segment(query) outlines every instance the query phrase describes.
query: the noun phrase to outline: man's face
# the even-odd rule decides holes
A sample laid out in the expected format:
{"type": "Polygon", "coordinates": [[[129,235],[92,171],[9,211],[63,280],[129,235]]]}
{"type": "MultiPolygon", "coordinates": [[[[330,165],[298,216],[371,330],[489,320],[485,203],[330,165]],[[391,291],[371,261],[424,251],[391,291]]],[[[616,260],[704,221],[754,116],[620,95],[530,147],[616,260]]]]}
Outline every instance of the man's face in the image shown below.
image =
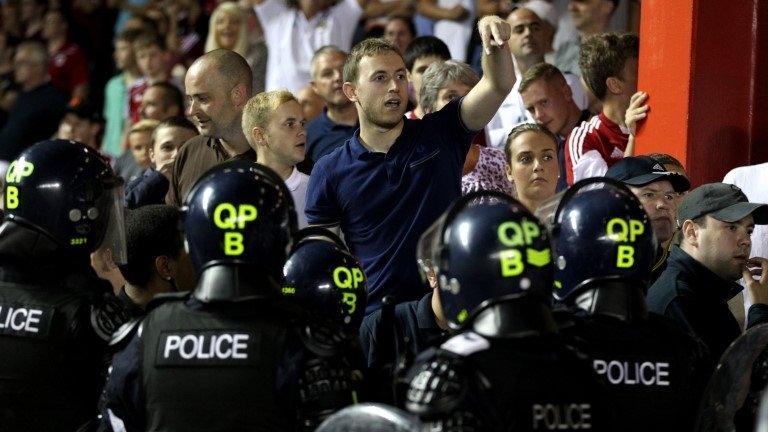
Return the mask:
{"type": "Polygon", "coordinates": [[[581,31],[594,27],[595,23],[601,22],[610,16],[613,7],[610,1],[606,0],[571,0],[569,3],[569,9],[576,29],[581,31]]]}
{"type": "Polygon", "coordinates": [[[304,160],[305,154],[306,141],[305,120],[301,105],[297,102],[292,100],[281,104],[273,113],[270,117],[265,133],[269,150],[275,158],[287,166],[293,166],[304,160]]]}
{"type": "Polygon", "coordinates": [[[88,142],[89,138],[90,126],[89,120],[80,118],[75,114],[69,111],[60,122],[57,134],[58,139],[73,140],[84,143],[88,142]]]}
{"type": "Polygon", "coordinates": [[[151,145],[151,134],[148,132],[136,132],[129,134],[128,139],[129,147],[134,158],[139,166],[143,169],[149,168],[151,163],[149,156],[149,149],[151,145]]]}
{"type": "Polygon", "coordinates": [[[241,19],[238,17],[228,13],[222,13],[217,18],[214,28],[218,43],[221,48],[230,49],[234,48],[238,41],[241,23],[241,19]]]}
{"type": "Polygon", "coordinates": [[[471,87],[460,82],[455,81],[450,83],[445,87],[441,88],[438,92],[433,111],[438,111],[453,100],[467,95],[472,87],[471,87]]]}
{"type": "Polygon", "coordinates": [[[507,20],[511,27],[512,31],[509,42],[509,46],[510,50],[515,57],[523,58],[534,57],[543,57],[546,45],[546,36],[541,19],[533,12],[527,9],[521,8],[512,12],[509,16],[507,20]]]}
{"type": "Polygon", "coordinates": [[[754,221],[752,214],[734,223],[723,222],[706,215],[706,226],[697,226],[698,258],[704,265],[724,279],[735,281],[742,277],[742,271],[745,267],[751,251],[751,234],[754,229],[754,221]]]}
{"type": "Polygon", "coordinates": [[[118,40],[115,45],[115,50],[113,56],[117,69],[122,70],[132,67],[135,63],[135,59],[133,51],[131,44],[127,42],[122,40],[118,40]]]}
{"type": "Polygon", "coordinates": [[[171,113],[171,107],[166,106],[163,96],[164,90],[157,86],[151,86],[145,90],[140,107],[140,114],[142,119],[150,119],[160,121],[162,121],[179,113],[171,113]]]}
{"type": "Polygon", "coordinates": [[[418,102],[420,89],[422,82],[422,76],[426,70],[431,64],[444,61],[441,57],[434,55],[430,55],[419,58],[415,60],[412,70],[408,71],[407,78],[411,82],[413,91],[413,99],[418,102]]]}
{"type": "Polygon", "coordinates": [[[17,83],[22,86],[29,82],[40,78],[43,73],[46,73],[47,67],[41,64],[30,50],[24,49],[17,51],[14,58],[14,78],[17,83]]]}
{"type": "Polygon", "coordinates": [[[556,79],[551,80],[539,79],[530,84],[521,94],[525,107],[535,120],[547,128],[550,132],[564,136],[570,133],[568,121],[569,113],[575,105],[572,99],[570,87],[564,82],[560,82],[556,79]]]}
{"type": "Polygon", "coordinates": [[[198,279],[191,260],[187,252],[182,248],[177,258],[170,258],[171,268],[171,276],[175,282],[176,288],[180,291],[190,291],[195,288],[198,279]]]}
{"type": "Polygon", "coordinates": [[[236,107],[231,92],[232,88],[226,83],[226,79],[218,73],[215,67],[205,65],[202,61],[191,66],[185,78],[185,88],[188,100],[188,116],[192,118],[203,136],[222,137],[230,130],[234,128],[239,128],[241,108],[236,107]]]}
{"type": "Polygon", "coordinates": [[[178,127],[163,127],[155,130],[155,139],[152,145],[149,155],[151,161],[155,168],[162,166],[170,161],[174,160],[179,148],[188,140],[195,136],[196,133],[186,128],[178,127]]]}
{"type": "Polygon", "coordinates": [[[640,187],[630,186],[629,187],[642,204],[644,209],[648,215],[657,238],[661,244],[670,240],[674,234],[675,230],[675,222],[677,215],[676,199],[677,195],[671,183],[667,180],[661,180],[640,187]]]}
{"type": "Polygon", "coordinates": [[[404,55],[406,49],[414,37],[405,21],[401,19],[390,19],[384,29],[384,38],[394,45],[397,48],[401,55],[404,55]]]}
{"type": "Polygon", "coordinates": [[[165,70],[164,57],[163,52],[159,47],[153,45],[136,50],[136,59],[139,70],[145,77],[154,78],[164,75],[165,70]]]}
{"type": "Polygon", "coordinates": [[[407,107],[407,87],[408,81],[405,66],[401,57],[393,51],[362,58],[359,64],[357,81],[349,87],[354,87],[354,101],[358,103],[361,111],[361,118],[365,118],[374,125],[387,129],[391,129],[403,121],[403,116],[407,107]]]}
{"type": "Polygon", "coordinates": [[[316,59],[314,80],[312,82],[312,86],[316,93],[328,106],[343,107],[350,105],[352,103],[344,94],[342,89],[343,81],[343,68],[346,57],[340,53],[331,52],[326,54],[321,55],[316,59]]]}

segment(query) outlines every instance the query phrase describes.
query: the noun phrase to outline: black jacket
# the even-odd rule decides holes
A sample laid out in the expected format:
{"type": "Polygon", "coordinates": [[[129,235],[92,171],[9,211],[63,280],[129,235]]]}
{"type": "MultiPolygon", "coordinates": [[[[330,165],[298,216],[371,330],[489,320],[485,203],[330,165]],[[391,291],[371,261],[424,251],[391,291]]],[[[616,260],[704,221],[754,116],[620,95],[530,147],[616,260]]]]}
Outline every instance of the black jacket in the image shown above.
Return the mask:
{"type": "MultiPolygon", "coordinates": [[[[667,268],[650,288],[647,298],[649,310],[664,315],[678,323],[682,328],[700,338],[707,346],[715,363],[719,360],[725,350],[741,333],[739,324],[729,309],[727,302],[742,290],[742,286],[732,281],[724,280],[697,261],[677,246],[673,246],[667,261],[667,268]]],[[[756,304],[751,306],[748,312],[748,328],[768,321],[768,305],[756,304]]]]}

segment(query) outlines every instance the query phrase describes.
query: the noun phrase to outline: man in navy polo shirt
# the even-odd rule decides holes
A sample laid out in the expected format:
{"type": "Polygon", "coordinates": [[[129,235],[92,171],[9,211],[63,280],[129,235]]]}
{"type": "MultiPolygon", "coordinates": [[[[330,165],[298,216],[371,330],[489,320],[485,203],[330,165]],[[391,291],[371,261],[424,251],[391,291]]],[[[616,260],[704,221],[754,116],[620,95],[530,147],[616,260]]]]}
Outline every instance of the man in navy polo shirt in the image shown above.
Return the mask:
{"type": "Polygon", "coordinates": [[[306,215],[310,224],[328,227],[340,227],[351,250],[360,260],[368,277],[369,293],[368,313],[375,311],[385,295],[395,295],[399,302],[420,299],[429,289],[419,278],[414,251],[420,235],[461,194],[460,181],[465,157],[474,135],[488,123],[515,82],[511,58],[506,47],[511,31],[509,25],[499,17],[487,16],[478,25],[484,48],[483,65],[484,77],[465,97],[451,102],[439,111],[426,116],[420,121],[405,120],[403,116],[407,102],[407,79],[405,65],[396,48],[382,39],[368,39],[354,47],[344,66],[344,93],[358,108],[360,128],[344,145],[318,161],[310,178],[307,196],[306,215]]]}
{"type": "Polygon", "coordinates": [[[315,162],[338,147],[342,146],[353,134],[358,126],[358,116],[356,106],[344,94],[342,90],[343,80],[343,66],[348,54],[334,46],[325,46],[316,51],[312,60],[312,86],[315,92],[325,103],[326,107],[320,115],[307,124],[307,156],[310,167],[315,162]]]}

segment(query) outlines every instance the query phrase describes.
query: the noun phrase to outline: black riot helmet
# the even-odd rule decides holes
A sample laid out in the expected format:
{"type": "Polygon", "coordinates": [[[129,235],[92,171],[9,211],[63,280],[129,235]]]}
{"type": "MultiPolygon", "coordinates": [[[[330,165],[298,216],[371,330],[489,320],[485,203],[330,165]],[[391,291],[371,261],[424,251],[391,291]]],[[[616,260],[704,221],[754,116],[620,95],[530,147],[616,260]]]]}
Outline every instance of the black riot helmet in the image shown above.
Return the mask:
{"type": "Polygon", "coordinates": [[[280,177],[270,169],[257,163],[246,161],[229,161],[213,167],[200,178],[188,195],[183,210],[183,226],[188,251],[194,267],[200,278],[194,295],[202,301],[235,300],[258,297],[279,295],[279,285],[282,275],[281,271],[291,246],[297,228],[297,219],[291,194],[280,177]]]}
{"type": "Polygon", "coordinates": [[[361,266],[355,257],[350,254],[341,240],[334,233],[322,228],[310,227],[301,230],[297,236],[296,244],[283,269],[284,280],[282,290],[283,295],[301,307],[316,328],[321,326],[330,332],[327,337],[349,336],[356,337],[365,314],[367,295],[367,282],[361,266]]]}
{"type": "Polygon", "coordinates": [[[23,151],[16,160],[11,162],[6,172],[6,182],[5,199],[6,219],[31,228],[49,237],[63,248],[76,254],[88,254],[103,246],[111,249],[113,260],[118,264],[125,264],[126,258],[123,213],[123,200],[122,179],[116,176],[107,160],[95,150],[83,144],[73,141],[54,139],[37,143],[23,151]]]}
{"type": "Polygon", "coordinates": [[[478,191],[464,196],[455,202],[420,238],[417,248],[417,257],[422,274],[433,283],[435,279],[440,288],[440,298],[446,319],[451,327],[458,328],[470,317],[477,313],[493,300],[518,296],[535,296],[547,304],[551,298],[552,280],[552,269],[549,240],[546,231],[524,206],[509,196],[498,192],[478,191]]]}
{"type": "Polygon", "coordinates": [[[426,430],[424,425],[413,415],[394,407],[381,404],[364,403],[350,406],[340,410],[329,417],[319,426],[316,432],[420,432],[426,430]]]}
{"type": "Polygon", "coordinates": [[[553,243],[555,266],[555,280],[554,297],[561,301],[574,301],[579,294],[595,283],[619,281],[636,284],[647,285],[657,248],[657,241],[647,214],[634,194],[623,184],[615,180],[603,177],[595,177],[582,180],[542,204],[537,213],[549,228],[553,243]]]}

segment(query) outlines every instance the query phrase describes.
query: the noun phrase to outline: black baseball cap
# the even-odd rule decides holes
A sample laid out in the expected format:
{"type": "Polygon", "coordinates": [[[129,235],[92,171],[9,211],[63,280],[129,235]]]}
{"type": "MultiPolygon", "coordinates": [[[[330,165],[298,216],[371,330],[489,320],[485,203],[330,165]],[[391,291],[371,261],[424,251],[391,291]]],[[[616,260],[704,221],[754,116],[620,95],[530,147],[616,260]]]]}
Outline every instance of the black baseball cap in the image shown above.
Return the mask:
{"type": "Polygon", "coordinates": [[[691,186],[689,180],[685,176],[678,173],[666,171],[663,165],[652,158],[648,156],[638,156],[634,157],[626,157],[621,160],[609,168],[605,176],[614,179],[631,186],[643,186],[661,180],[668,180],[672,185],[676,192],[683,192],[689,190],[691,186]]]}
{"type": "Polygon", "coordinates": [[[768,204],[750,203],[740,188],[734,185],[722,183],[710,183],[698,187],[686,195],[678,209],[678,225],[682,224],[683,221],[697,218],[701,216],[708,215],[718,220],[731,223],[736,222],[751,214],[754,218],[755,224],[762,225],[768,224],[768,204]]]}

